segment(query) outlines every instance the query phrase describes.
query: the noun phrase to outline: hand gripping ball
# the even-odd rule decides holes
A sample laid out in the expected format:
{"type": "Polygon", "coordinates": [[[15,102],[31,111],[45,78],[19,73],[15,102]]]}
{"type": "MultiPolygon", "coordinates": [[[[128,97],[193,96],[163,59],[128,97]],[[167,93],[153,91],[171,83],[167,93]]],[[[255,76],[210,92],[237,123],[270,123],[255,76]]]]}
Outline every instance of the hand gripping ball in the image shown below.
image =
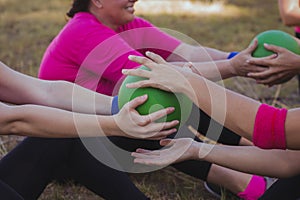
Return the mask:
{"type": "Polygon", "coordinates": [[[297,54],[300,54],[300,49],[299,45],[295,39],[289,34],[285,32],[278,30],[268,30],[257,35],[256,37],[258,40],[258,45],[254,52],[252,54],[253,57],[265,57],[273,54],[274,52],[268,50],[263,47],[264,43],[282,47],[287,49],[297,54]]]}
{"type": "MultiPolygon", "coordinates": [[[[136,110],[142,115],[147,115],[156,111],[169,107],[174,107],[175,111],[160,119],[156,122],[162,122],[176,120],[180,121],[176,128],[178,128],[187,121],[190,115],[192,108],[192,102],[186,95],[179,93],[173,93],[150,87],[142,88],[127,88],[125,84],[143,80],[145,80],[145,78],[134,76],[127,76],[121,85],[118,95],[118,104],[120,109],[128,102],[133,99],[139,96],[146,94],[148,95],[147,101],[143,104],[137,107],[136,110]]],[[[144,70],[148,70],[150,69],[144,66],[139,67],[144,70]]]]}

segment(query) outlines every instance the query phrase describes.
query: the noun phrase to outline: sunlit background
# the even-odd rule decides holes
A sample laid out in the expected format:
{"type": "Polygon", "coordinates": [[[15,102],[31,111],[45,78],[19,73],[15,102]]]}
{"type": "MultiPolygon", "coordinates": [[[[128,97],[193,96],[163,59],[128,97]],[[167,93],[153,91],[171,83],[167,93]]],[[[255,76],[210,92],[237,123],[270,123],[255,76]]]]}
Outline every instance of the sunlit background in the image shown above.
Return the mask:
{"type": "Polygon", "coordinates": [[[226,6],[224,0],[209,1],[205,1],[175,0],[161,0],[163,1],[155,0],[141,0],[137,2],[136,6],[137,14],[141,13],[146,14],[178,14],[193,15],[210,14],[208,13],[214,14],[223,12],[226,10],[226,6]]]}

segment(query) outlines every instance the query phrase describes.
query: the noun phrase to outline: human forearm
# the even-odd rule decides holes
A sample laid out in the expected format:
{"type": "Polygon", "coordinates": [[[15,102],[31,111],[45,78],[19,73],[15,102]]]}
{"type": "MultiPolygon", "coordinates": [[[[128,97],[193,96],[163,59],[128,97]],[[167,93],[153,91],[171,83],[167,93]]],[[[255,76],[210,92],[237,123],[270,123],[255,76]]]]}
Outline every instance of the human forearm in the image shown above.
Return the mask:
{"type": "Polygon", "coordinates": [[[182,87],[182,92],[186,94],[195,104],[203,110],[214,119],[223,124],[228,128],[246,138],[252,140],[252,136],[255,119],[258,108],[260,105],[260,103],[252,99],[234,92],[226,89],[204,78],[191,73],[187,77],[189,85],[182,87]]]}
{"type": "Polygon", "coordinates": [[[202,62],[192,63],[192,68],[193,72],[198,74],[212,81],[217,81],[225,79],[236,76],[236,75],[231,65],[229,60],[219,60],[221,61],[209,62],[202,62]]]}
{"type": "MultiPolygon", "coordinates": [[[[247,61],[252,58],[251,54],[257,46],[257,41],[255,40],[249,47],[242,51],[238,53],[236,52],[232,52],[230,57],[228,57],[218,60],[219,59],[202,62],[190,62],[189,65],[193,72],[213,81],[216,81],[236,76],[240,76],[247,77],[250,72],[256,72],[265,71],[265,68],[258,65],[254,65],[247,61]]],[[[177,62],[176,65],[183,66],[187,63],[181,63],[177,62]]],[[[224,55],[228,56],[227,54],[224,55]]]]}
{"type": "Polygon", "coordinates": [[[174,57],[172,55],[166,60],[169,62],[185,61],[192,62],[204,62],[216,60],[222,60],[227,59],[227,58],[229,54],[228,52],[223,52],[223,51],[207,47],[188,45],[190,44],[181,43],[173,52],[174,57]],[[180,59],[180,60],[177,59],[181,58],[180,59]]]}
{"type": "Polygon", "coordinates": [[[96,114],[111,115],[111,105],[112,97],[105,95],[100,94],[79,86],[78,85],[63,81],[53,81],[48,83],[47,97],[45,100],[47,103],[43,105],[69,110],[76,112],[92,114],[96,114]]]}
{"type": "Polygon", "coordinates": [[[13,70],[4,64],[0,62],[0,71],[1,75],[0,82],[0,99],[2,101],[14,104],[35,104],[55,107],[67,110],[71,110],[84,113],[111,114],[110,111],[112,98],[108,96],[96,93],[92,91],[72,83],[64,81],[51,81],[41,80],[18,72],[13,70]]]}
{"type": "Polygon", "coordinates": [[[218,165],[247,173],[256,174],[266,176],[282,178],[290,177],[299,173],[299,164],[300,160],[298,151],[272,150],[265,150],[252,146],[237,146],[215,145],[214,146],[207,144],[198,144],[199,153],[204,149],[209,149],[209,152],[201,154],[202,153],[198,154],[198,159],[203,159],[207,161],[218,165]],[[206,155],[204,159],[202,155],[206,155]]]}
{"type": "Polygon", "coordinates": [[[221,61],[203,62],[189,62],[191,63],[184,62],[172,62],[171,64],[182,67],[187,65],[188,64],[191,70],[195,73],[208,79],[212,81],[217,81],[225,79],[236,76],[235,71],[233,70],[229,60],[219,60],[221,61]]]}
{"type": "Polygon", "coordinates": [[[104,132],[108,135],[117,132],[111,127],[117,127],[112,117],[107,117],[92,115],[87,115],[83,114],[75,113],[54,108],[32,105],[23,105],[21,106],[2,106],[1,110],[5,113],[1,118],[1,134],[8,134],[29,136],[48,137],[78,137],[79,135],[84,137],[95,136],[104,136],[104,132]]]}

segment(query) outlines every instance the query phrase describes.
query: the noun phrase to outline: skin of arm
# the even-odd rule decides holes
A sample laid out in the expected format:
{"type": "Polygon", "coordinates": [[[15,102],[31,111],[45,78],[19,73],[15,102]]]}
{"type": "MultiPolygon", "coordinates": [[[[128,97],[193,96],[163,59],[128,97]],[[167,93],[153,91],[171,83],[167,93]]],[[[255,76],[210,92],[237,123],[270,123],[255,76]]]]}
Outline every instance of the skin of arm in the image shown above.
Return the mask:
{"type": "MultiPolygon", "coordinates": [[[[299,151],[285,150],[276,150],[278,149],[267,150],[261,149],[254,146],[239,146],[216,145],[212,148],[210,147],[201,147],[204,148],[211,149],[211,150],[204,159],[209,162],[212,162],[219,165],[247,173],[250,173],[265,176],[281,178],[287,178],[299,174],[299,167],[300,161],[299,157],[300,153],[299,151]]],[[[208,144],[202,144],[205,145],[210,145],[208,144]]]]}
{"type": "MultiPolygon", "coordinates": [[[[268,44],[264,44],[264,47],[269,50],[274,52],[275,54],[267,57],[259,58],[252,58],[247,61],[251,64],[267,66],[266,70],[261,72],[256,72],[248,73],[249,77],[256,79],[257,83],[264,84],[270,86],[286,82],[295,76],[295,75],[300,74],[300,56],[284,48],[268,44]]],[[[299,40],[295,38],[298,42],[299,40]]]]}
{"type": "Polygon", "coordinates": [[[204,62],[214,60],[222,60],[227,59],[227,58],[229,54],[230,53],[219,50],[207,47],[191,45],[186,43],[182,43],[173,51],[173,55],[170,55],[167,60],[169,62],[174,62],[179,61],[177,55],[181,56],[183,60],[184,59],[191,62],[204,62]]]}
{"type": "MultiPolygon", "coordinates": [[[[148,52],[147,55],[150,58],[134,56],[128,58],[134,61],[149,67],[152,71],[138,70],[124,70],[123,73],[127,75],[141,76],[149,79],[142,81],[129,84],[126,86],[131,88],[140,87],[154,87],[174,92],[180,92],[185,94],[199,107],[205,112],[217,121],[224,124],[228,128],[242,136],[250,140],[252,140],[254,125],[257,111],[261,104],[260,102],[226,89],[194,73],[172,65],[167,63],[158,55],[148,52]]],[[[297,120],[300,114],[300,109],[290,109],[288,112],[285,125],[287,148],[294,149],[300,149],[300,136],[297,130],[300,130],[300,125],[297,120]]]]}
{"type": "Polygon", "coordinates": [[[76,137],[80,136],[84,137],[99,136],[122,136],[134,138],[161,139],[176,131],[173,127],[179,123],[175,120],[171,122],[155,123],[155,121],[165,115],[174,111],[174,108],[169,108],[144,116],[139,115],[135,109],[139,105],[143,103],[147,100],[147,96],[140,96],[128,103],[122,108],[118,114],[111,116],[92,115],[72,112],[54,108],[37,105],[23,105],[13,106],[0,103],[0,109],[1,113],[0,120],[0,134],[47,137],[76,137]]]}
{"type": "Polygon", "coordinates": [[[93,114],[94,105],[86,105],[89,98],[95,98],[96,104],[100,104],[97,113],[110,114],[110,107],[104,104],[111,105],[112,98],[91,91],[67,82],[61,81],[44,81],[17,72],[11,69],[2,63],[0,63],[0,71],[1,75],[0,82],[0,99],[8,103],[17,104],[40,104],[38,105],[7,105],[3,103],[0,104],[1,115],[0,120],[1,127],[0,134],[12,134],[33,136],[46,137],[78,137],[78,128],[82,127],[85,129],[83,137],[96,136],[113,135],[140,138],[158,139],[176,131],[173,127],[179,122],[175,121],[164,123],[155,123],[156,120],[174,111],[174,108],[169,108],[155,112],[149,115],[143,116],[139,115],[135,109],[139,105],[143,103],[147,100],[147,96],[141,96],[127,103],[116,116],[102,116],[93,114]],[[79,99],[75,102],[77,107],[76,112],[90,113],[90,115],[61,110],[62,109],[70,110],[74,111],[74,104],[72,96],[79,99]]]}
{"type": "Polygon", "coordinates": [[[87,132],[84,133],[86,137],[91,136],[104,136],[103,130],[104,132],[105,130],[107,135],[111,135],[114,130],[110,130],[115,124],[112,116],[107,116],[109,117],[91,115],[77,114],[59,109],[47,107],[36,105],[29,105],[9,106],[1,103],[0,108],[2,115],[0,118],[1,127],[0,130],[1,135],[17,135],[28,136],[51,137],[78,137],[78,136],[74,119],[75,115],[82,120],[80,123],[85,125],[87,132]]]}
{"type": "Polygon", "coordinates": [[[24,104],[28,103],[48,106],[82,113],[110,115],[111,113],[111,107],[112,97],[93,92],[78,85],[64,81],[49,81],[37,79],[20,73],[13,70],[4,64],[0,62],[0,71],[1,75],[0,80],[0,97],[1,101],[17,104],[24,104]]]}
{"type": "MultiPolygon", "coordinates": [[[[201,62],[195,58],[195,62],[190,62],[190,66],[193,72],[206,78],[212,81],[217,81],[237,76],[247,77],[247,73],[261,72],[266,70],[267,68],[247,62],[246,61],[253,57],[251,55],[257,46],[257,39],[249,47],[242,51],[232,59],[226,59],[227,57],[223,58],[225,54],[219,53],[219,55],[224,55],[214,59],[213,57],[208,56],[208,54],[214,55],[214,54],[218,55],[218,51],[211,53],[207,52],[206,55],[207,58],[202,60],[201,62]]],[[[184,66],[187,62],[172,62],[172,64],[179,66],[184,66]]],[[[202,51],[207,51],[203,46],[202,51]]]]}
{"type": "Polygon", "coordinates": [[[151,165],[157,165],[162,166],[186,160],[203,160],[229,168],[247,173],[280,178],[287,178],[299,174],[300,168],[299,170],[300,159],[299,157],[300,151],[284,150],[265,150],[252,146],[238,146],[218,145],[214,145],[196,142],[190,138],[182,138],[178,139],[165,139],[161,140],[160,144],[167,147],[161,150],[150,151],[143,149],[138,149],[131,154],[135,157],[134,162],[137,163],[151,165]]]}
{"type": "Polygon", "coordinates": [[[300,25],[300,12],[299,1],[297,0],[278,0],[278,5],[281,18],[283,22],[286,26],[296,26],[300,25]]]}

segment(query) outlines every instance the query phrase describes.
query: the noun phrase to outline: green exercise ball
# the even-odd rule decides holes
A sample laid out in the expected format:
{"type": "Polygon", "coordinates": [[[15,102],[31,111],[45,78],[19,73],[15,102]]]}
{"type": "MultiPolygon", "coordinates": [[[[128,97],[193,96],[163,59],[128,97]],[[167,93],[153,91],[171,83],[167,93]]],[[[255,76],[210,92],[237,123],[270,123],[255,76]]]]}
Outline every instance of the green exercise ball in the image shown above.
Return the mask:
{"type": "MultiPolygon", "coordinates": [[[[175,111],[160,119],[156,122],[162,122],[176,120],[180,121],[176,128],[178,128],[187,121],[190,115],[192,108],[192,102],[186,95],[179,93],[173,93],[150,87],[142,88],[127,88],[125,84],[143,80],[145,80],[145,78],[134,76],[127,76],[121,85],[118,95],[118,105],[120,109],[128,102],[133,99],[139,96],[146,94],[148,95],[147,101],[143,104],[137,107],[137,111],[142,115],[146,115],[165,108],[170,107],[174,107],[175,111]]],[[[144,66],[139,67],[144,70],[148,70],[150,69],[144,66]]]]}
{"type": "Polygon", "coordinates": [[[268,30],[257,35],[256,37],[258,41],[258,45],[254,52],[252,54],[253,57],[265,57],[273,54],[274,52],[268,50],[263,47],[264,43],[265,43],[282,47],[287,49],[297,54],[300,54],[300,49],[299,45],[295,39],[289,34],[285,32],[278,30],[268,30]]]}

